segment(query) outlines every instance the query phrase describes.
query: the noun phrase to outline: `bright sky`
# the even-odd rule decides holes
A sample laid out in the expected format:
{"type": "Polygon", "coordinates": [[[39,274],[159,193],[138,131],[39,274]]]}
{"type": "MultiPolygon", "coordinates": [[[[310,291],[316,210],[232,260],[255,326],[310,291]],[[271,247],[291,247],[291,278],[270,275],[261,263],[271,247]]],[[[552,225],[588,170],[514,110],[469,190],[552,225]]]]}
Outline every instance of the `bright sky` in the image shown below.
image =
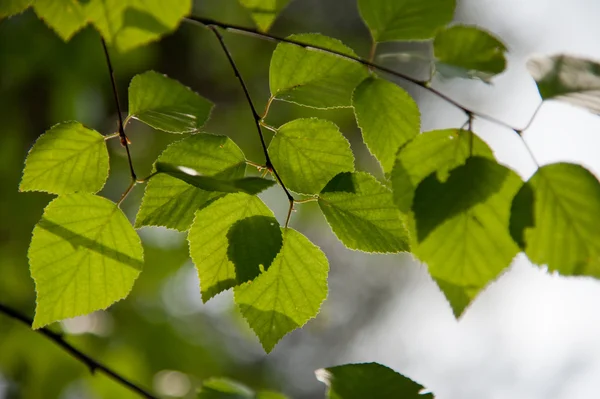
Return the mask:
{"type": "MultiPolygon", "coordinates": [[[[408,279],[387,312],[386,321],[365,332],[357,342],[356,349],[347,355],[347,361],[378,361],[406,374],[435,391],[438,399],[571,399],[597,397],[600,387],[600,281],[558,277],[530,264],[523,254],[515,259],[510,270],[484,292],[457,323],[443,297],[422,267],[415,266],[390,277],[408,279]]],[[[517,127],[525,126],[540,101],[535,85],[525,69],[525,61],[533,53],[547,54],[564,53],[600,60],[600,23],[600,2],[591,0],[464,0],[459,11],[461,22],[478,24],[495,33],[507,43],[510,51],[508,71],[495,80],[492,87],[464,80],[438,81],[436,86],[471,108],[490,114],[517,127]]],[[[540,164],[564,161],[579,162],[600,177],[600,117],[565,104],[550,102],[544,105],[525,137],[540,164]]],[[[494,149],[498,158],[527,178],[534,172],[534,165],[516,134],[486,122],[478,122],[474,128],[494,149]]],[[[424,121],[424,130],[462,124],[464,116],[433,100],[425,112],[440,115],[424,121]]]]}

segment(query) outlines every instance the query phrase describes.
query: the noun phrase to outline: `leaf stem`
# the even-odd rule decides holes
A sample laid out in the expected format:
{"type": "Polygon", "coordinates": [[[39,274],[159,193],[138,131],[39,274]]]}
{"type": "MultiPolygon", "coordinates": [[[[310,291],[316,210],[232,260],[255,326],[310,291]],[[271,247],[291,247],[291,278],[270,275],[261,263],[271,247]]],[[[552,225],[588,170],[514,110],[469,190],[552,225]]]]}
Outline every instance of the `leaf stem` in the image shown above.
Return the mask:
{"type": "Polygon", "coordinates": [[[122,116],[120,104],[116,83],[114,71],[106,43],[103,37],[101,35],[100,37],[103,48],[106,61],[111,82],[113,94],[118,116],[119,124],[119,135],[121,144],[126,150],[130,172],[131,178],[134,183],[137,179],[135,173],[129,148],[129,141],[125,133],[124,128],[124,124],[122,116]]]}
{"type": "Polygon", "coordinates": [[[137,182],[137,180],[132,180],[127,188],[117,203],[117,206],[120,206],[121,204],[126,198],[132,190],[136,184],[137,182]]]}
{"type": "Polygon", "coordinates": [[[264,122],[267,117],[270,110],[270,108],[275,98],[275,96],[273,95],[271,95],[268,100],[260,120],[262,122],[264,122]]]}
{"type": "MultiPolygon", "coordinates": [[[[149,399],[157,399],[159,398],[145,389],[127,379],[103,364],[82,352],[64,340],[63,336],[46,328],[41,328],[34,331],[44,336],[53,342],[77,360],[84,364],[89,369],[92,374],[97,370],[102,372],[121,385],[144,398],[149,399]]],[[[33,320],[17,311],[7,306],[0,303],[0,312],[31,327],[33,320]]]]}
{"type": "Polygon", "coordinates": [[[285,185],[279,175],[272,163],[270,158],[265,140],[261,128],[261,117],[257,112],[250,95],[247,87],[228,48],[227,47],[222,36],[215,25],[208,24],[202,24],[214,33],[227,57],[232,68],[243,90],[248,103],[251,109],[265,158],[265,165],[274,175],[276,179],[283,189],[288,199],[290,206],[286,222],[286,228],[290,218],[292,207],[293,209],[294,198],[285,185]]]}

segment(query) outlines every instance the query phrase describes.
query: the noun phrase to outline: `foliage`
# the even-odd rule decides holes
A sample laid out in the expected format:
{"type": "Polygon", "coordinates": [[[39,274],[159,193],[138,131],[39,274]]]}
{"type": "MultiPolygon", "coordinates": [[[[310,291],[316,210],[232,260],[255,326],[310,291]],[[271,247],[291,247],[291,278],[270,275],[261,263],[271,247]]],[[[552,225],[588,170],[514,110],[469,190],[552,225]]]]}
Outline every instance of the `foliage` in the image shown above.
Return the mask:
{"type": "MultiPolygon", "coordinates": [[[[313,33],[297,34],[282,38],[264,34],[289,1],[242,1],[261,32],[198,18],[186,19],[191,11],[191,1],[141,1],[10,0],[0,5],[0,17],[19,13],[32,5],[35,13],[65,41],[88,24],[93,25],[107,44],[120,51],[129,51],[174,31],[182,21],[197,21],[213,32],[224,50],[245,93],[259,136],[265,162],[250,160],[232,138],[211,134],[204,128],[214,104],[174,79],[151,70],[134,76],[129,86],[127,116],[116,132],[104,136],[76,121],[64,122],[52,127],[37,140],[27,157],[19,190],[47,192],[58,196],[48,204],[32,235],[28,256],[37,296],[34,330],[70,317],[104,309],[128,295],[143,267],[143,249],[137,233],[120,207],[132,187],[145,184],[144,197],[133,226],[161,226],[187,233],[191,258],[197,269],[203,302],[231,288],[240,313],[268,353],[285,335],[315,318],[327,296],[329,264],[325,254],[311,240],[289,226],[291,211],[314,200],[336,236],[347,248],[372,253],[411,253],[425,264],[459,317],[473,298],[502,272],[521,249],[533,262],[565,275],[599,276],[600,240],[600,182],[580,164],[545,164],[526,183],[513,171],[496,161],[490,148],[473,132],[472,123],[478,114],[431,88],[431,81],[420,81],[364,60],[340,40],[313,33]],[[219,30],[223,27],[277,40],[269,68],[270,95],[264,115],[258,115],[243,78],[219,30]],[[296,118],[276,128],[265,123],[272,104],[279,100],[314,109],[351,108],[365,144],[381,166],[383,178],[355,169],[355,158],[349,141],[334,123],[324,118],[296,118]],[[135,173],[125,128],[133,118],[158,131],[183,134],[184,138],[169,145],[155,161],[150,175],[140,180],[135,173]],[[426,89],[463,110],[467,120],[463,127],[420,133],[420,113],[417,103],[391,76],[426,89]],[[117,203],[98,195],[108,177],[107,141],[119,137],[130,165],[131,183],[117,203]],[[289,207],[283,227],[257,194],[277,183],[288,197],[289,207]],[[265,173],[259,177],[246,170],[248,164],[265,173]],[[265,131],[275,133],[267,146],[265,131]]],[[[474,26],[450,25],[455,10],[455,0],[358,0],[359,11],[372,36],[372,60],[379,42],[429,40],[433,50],[432,71],[449,76],[480,79],[487,82],[506,69],[505,46],[497,37],[474,26]]],[[[543,99],[565,101],[596,113],[600,64],[567,55],[531,59],[528,65],[543,99]]],[[[335,366],[320,372],[332,398],[375,397],[415,397],[422,387],[380,364],[335,366]]],[[[200,398],[277,398],[280,394],[253,391],[228,380],[208,380],[202,388],[200,398]]],[[[117,110],[121,114],[115,82],[111,74],[117,110]]]]}

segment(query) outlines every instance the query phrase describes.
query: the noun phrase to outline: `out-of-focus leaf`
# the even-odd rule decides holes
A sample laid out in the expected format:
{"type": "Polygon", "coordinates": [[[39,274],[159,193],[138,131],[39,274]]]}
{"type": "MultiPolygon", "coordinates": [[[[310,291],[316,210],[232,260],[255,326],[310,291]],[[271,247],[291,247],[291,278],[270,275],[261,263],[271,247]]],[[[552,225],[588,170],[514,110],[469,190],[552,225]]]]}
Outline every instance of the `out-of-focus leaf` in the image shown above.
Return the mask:
{"type": "Polygon", "coordinates": [[[593,113],[600,114],[600,63],[585,59],[562,54],[551,56],[537,56],[530,59],[527,63],[527,68],[537,84],[538,89],[543,100],[553,99],[586,109],[593,113]]]}
{"type": "Polygon", "coordinates": [[[34,0],[33,7],[37,15],[65,41],[68,41],[73,35],[87,24],[87,21],[84,8],[78,0],[34,0]]]}
{"type": "Polygon", "coordinates": [[[595,268],[599,263],[597,259],[600,252],[600,184],[594,175],[580,165],[563,163],[542,166],[529,181],[524,184],[514,199],[511,212],[510,232],[515,240],[523,249],[533,263],[547,265],[549,270],[555,270],[564,275],[591,275],[600,278],[600,269],[595,268]]]}
{"type": "MultiPolygon", "coordinates": [[[[163,226],[183,231],[188,229],[193,220],[195,211],[224,193],[205,191],[177,178],[164,174],[159,174],[152,177],[147,184],[141,206],[136,218],[135,227],[150,226],[163,226]]],[[[238,179],[244,177],[245,165],[245,159],[244,155],[237,145],[228,137],[209,134],[196,134],[172,144],[159,156],[157,163],[174,164],[196,171],[206,176],[212,176],[225,180],[238,179]]]]}
{"type": "Polygon", "coordinates": [[[384,186],[368,173],[362,172],[350,173],[346,172],[338,175],[330,181],[319,196],[319,206],[336,236],[347,248],[369,252],[394,253],[409,250],[408,234],[401,214],[393,203],[391,191],[384,186]]]}
{"type": "Polygon", "coordinates": [[[321,250],[301,234],[294,230],[287,228],[283,230],[283,246],[268,270],[252,281],[234,288],[235,300],[241,313],[257,336],[266,352],[270,352],[280,339],[288,333],[303,326],[307,321],[317,315],[321,306],[327,295],[327,279],[329,267],[326,257],[321,250]]]}
{"type": "Polygon", "coordinates": [[[436,61],[437,70],[444,75],[468,78],[478,78],[488,83],[492,77],[504,71],[506,67],[506,61],[505,57],[506,47],[500,40],[491,34],[477,27],[461,25],[456,25],[438,32],[434,40],[434,54],[436,61]]]}
{"type": "Polygon", "coordinates": [[[360,14],[367,25],[375,42],[422,40],[432,38],[438,29],[451,22],[453,18],[455,7],[455,0],[358,0],[360,14]]]}
{"type": "Polygon", "coordinates": [[[391,172],[398,149],[416,136],[420,130],[420,114],[417,104],[407,92],[395,84],[383,79],[373,78],[368,78],[355,89],[353,96],[353,102],[357,123],[361,130],[364,141],[370,151],[379,161],[385,173],[391,172]]]}
{"type": "Polygon", "coordinates": [[[213,104],[177,81],[153,71],[147,71],[134,77],[129,87],[129,112],[130,116],[143,122],[156,129],[172,133],[192,133],[198,131],[204,124],[208,118],[213,104]]]}
{"type": "Polygon", "coordinates": [[[290,0],[239,0],[240,4],[248,10],[257,26],[259,30],[264,32],[268,31],[270,27],[277,17],[280,12],[286,7],[290,0]]]}
{"type": "Polygon", "coordinates": [[[286,396],[275,392],[267,391],[263,391],[255,392],[249,388],[235,381],[225,378],[212,378],[205,381],[204,382],[196,399],[286,399],[286,396]]]}
{"type": "MultiPolygon", "coordinates": [[[[354,89],[368,74],[367,69],[358,63],[323,51],[307,49],[294,44],[280,43],[276,48],[272,56],[269,73],[270,89],[273,96],[278,99],[316,108],[324,108],[347,107],[351,106],[351,96],[354,89]]],[[[318,34],[298,34],[289,36],[288,39],[336,51],[346,55],[356,56],[353,50],[344,45],[341,41],[318,34]]]]}
{"type": "Polygon", "coordinates": [[[20,13],[24,11],[28,8],[33,4],[34,0],[3,0],[0,4],[0,18],[9,17],[20,13]]]}
{"type": "Polygon", "coordinates": [[[121,210],[111,201],[91,194],[77,193],[58,197],[47,206],[41,219],[34,229],[28,255],[30,262],[31,274],[36,283],[37,303],[33,327],[39,328],[56,321],[90,313],[97,310],[104,309],[127,296],[143,266],[143,250],[139,237],[121,210]]]}
{"type": "Polygon", "coordinates": [[[328,182],[339,173],[354,170],[354,157],[349,143],[343,136],[335,124],[326,120],[314,118],[304,118],[289,122],[280,127],[269,145],[269,151],[272,162],[287,188],[293,191],[306,194],[318,194],[328,182]]]}
{"type": "Polygon", "coordinates": [[[317,379],[328,386],[327,397],[331,399],[362,399],[366,398],[375,399],[433,399],[432,394],[420,394],[424,387],[408,378],[383,365],[376,363],[363,363],[361,364],[349,364],[322,369],[315,371],[317,379]]]}
{"type": "Polygon", "coordinates": [[[56,194],[64,194],[76,192],[85,192],[96,193],[103,187],[108,177],[109,167],[109,157],[104,136],[93,130],[87,128],[77,122],[64,122],[54,126],[38,139],[28,154],[20,187],[20,191],[43,191],[56,194]]]}

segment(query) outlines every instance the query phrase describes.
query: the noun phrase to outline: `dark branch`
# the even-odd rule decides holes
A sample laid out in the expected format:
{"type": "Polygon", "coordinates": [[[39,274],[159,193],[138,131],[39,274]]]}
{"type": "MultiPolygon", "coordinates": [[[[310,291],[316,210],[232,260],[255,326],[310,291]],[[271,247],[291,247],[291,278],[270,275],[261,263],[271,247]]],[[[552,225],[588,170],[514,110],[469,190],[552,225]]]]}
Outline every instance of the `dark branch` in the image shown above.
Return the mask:
{"type": "Polygon", "coordinates": [[[378,70],[396,77],[420,87],[442,99],[453,106],[461,110],[468,115],[470,114],[505,127],[518,133],[523,130],[513,127],[505,122],[486,114],[475,111],[462,105],[450,97],[431,87],[427,81],[422,81],[391,69],[357,57],[319,46],[311,45],[294,40],[267,33],[260,32],[254,29],[232,24],[225,23],[208,18],[193,16],[185,18],[188,22],[195,22],[207,26],[216,26],[232,32],[257,37],[261,39],[276,42],[283,42],[299,46],[308,50],[322,51],[331,54],[350,60],[357,62],[372,69],[378,70]]]}
{"type": "MultiPolygon", "coordinates": [[[[77,360],[87,366],[92,374],[97,370],[104,373],[118,383],[142,397],[149,399],[158,399],[158,397],[141,387],[128,380],[111,369],[80,351],[65,341],[61,334],[56,333],[46,328],[41,328],[33,331],[45,336],[68,353],[77,360]]],[[[17,311],[0,303],[0,312],[28,326],[32,326],[33,320],[17,311]]]]}
{"type": "Polygon", "coordinates": [[[272,171],[276,179],[283,189],[290,203],[290,207],[286,221],[286,227],[287,227],[293,206],[294,198],[285,185],[279,175],[272,163],[270,158],[265,140],[261,128],[261,122],[262,118],[257,112],[250,95],[248,89],[230,52],[226,45],[222,36],[217,29],[216,26],[210,25],[205,25],[214,33],[227,57],[230,64],[244,92],[247,101],[251,109],[253,117],[260,139],[261,144],[265,158],[265,164],[268,169],[272,171]]]}
{"type": "Polygon", "coordinates": [[[115,103],[117,110],[119,122],[119,136],[121,144],[126,150],[129,166],[131,177],[134,182],[137,180],[133,165],[131,156],[128,144],[129,144],[128,139],[126,135],[124,130],[124,126],[121,109],[114,73],[110,57],[107,46],[105,40],[101,36],[101,40],[106,60],[112,87],[115,103]]]}

